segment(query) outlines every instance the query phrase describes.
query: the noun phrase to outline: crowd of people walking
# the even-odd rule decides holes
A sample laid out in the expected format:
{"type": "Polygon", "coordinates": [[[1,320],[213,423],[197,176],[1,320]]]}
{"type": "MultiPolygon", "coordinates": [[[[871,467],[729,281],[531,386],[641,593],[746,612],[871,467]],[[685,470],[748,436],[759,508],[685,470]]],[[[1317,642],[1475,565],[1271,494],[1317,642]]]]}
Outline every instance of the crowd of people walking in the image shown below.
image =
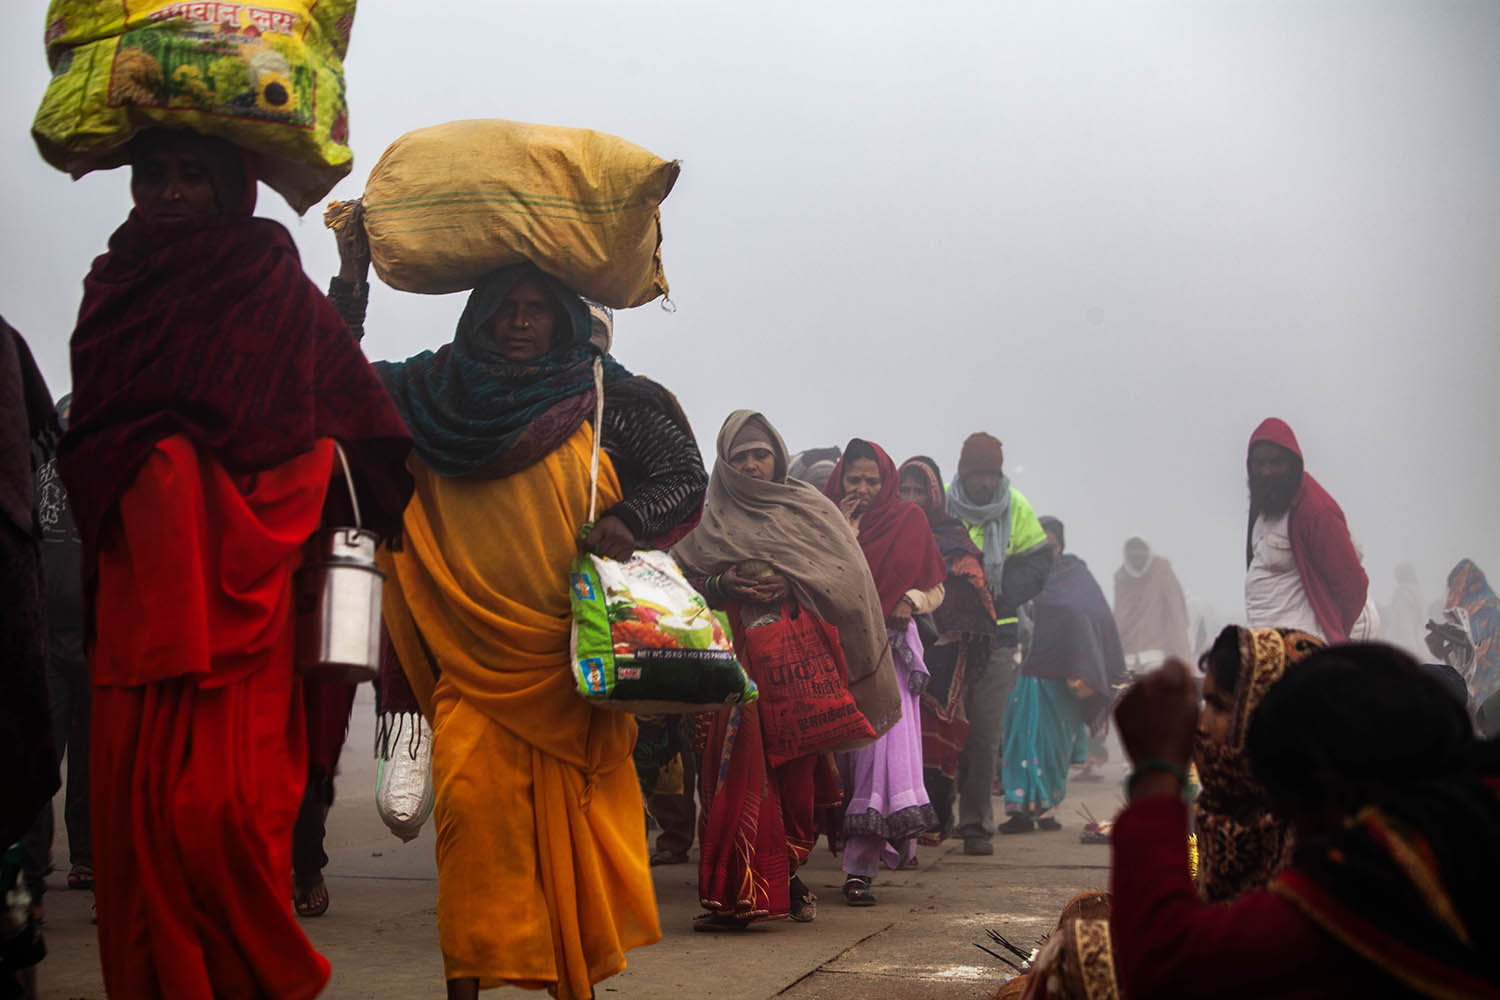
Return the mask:
{"type": "Polygon", "coordinates": [[[736,932],[761,919],[816,920],[820,901],[798,874],[821,836],[842,856],[842,904],[877,906],[879,869],[913,866],[919,839],[989,856],[996,837],[1056,828],[1071,769],[1098,759],[1113,709],[1133,771],[1130,802],[1113,825],[1113,916],[1064,920],[1029,972],[1046,996],[1071,995],[1079,976],[1110,980],[1131,996],[1258,995],[1386,995],[1396,987],[1431,997],[1497,995],[1493,849],[1500,832],[1495,746],[1474,733],[1494,724],[1500,673],[1500,603],[1472,561],[1454,567],[1427,670],[1391,646],[1347,644],[1370,603],[1368,581],[1340,507],[1309,473],[1290,427],[1269,419],[1250,436],[1244,621],[1201,649],[1174,569],[1140,537],[1126,541],[1111,602],[1055,517],[1042,516],[1008,478],[1002,441],[982,430],[963,440],[952,481],[923,454],[900,463],[864,437],[798,465],[769,414],[737,409],[722,423],[710,471],[671,391],[622,367],[611,352],[612,316],[531,263],[500,269],[472,289],[450,342],[402,361],[369,363],[361,352],[370,255],[355,226],[341,236],[342,269],[325,296],[306,278],[286,230],[254,216],[255,164],[221,139],[153,129],[130,144],[134,210],[90,271],[72,344],[72,396],[55,405],[17,333],[3,337],[5,691],[7,864],[36,902],[4,944],[2,996],[35,962],[60,758],[68,758],[69,887],[94,890],[105,986],[117,997],[316,996],[331,972],[298,923],[329,908],[321,835],[353,695],[300,677],[293,665],[293,579],[314,530],[349,518],[335,443],[348,453],[365,523],[381,534],[386,644],[378,682],[381,713],[423,717],[431,728],[439,941],[450,998],[509,983],[582,999],[661,934],[649,864],[687,861],[696,834],[701,932],[736,932]],[[580,699],[570,674],[570,564],[579,549],[621,562],[641,548],[670,552],[709,606],[721,612],[761,699],[693,717],[634,717],[580,699]],[[807,679],[819,710],[789,715],[783,691],[807,679]],[[658,806],[664,841],[648,852],[647,809],[658,806]],[[1190,822],[1202,857],[1195,883],[1186,862],[1190,822]],[[1192,820],[1185,794],[1194,762],[1201,788],[1192,820]],[[1202,651],[1202,693],[1186,667],[1202,651]]]}

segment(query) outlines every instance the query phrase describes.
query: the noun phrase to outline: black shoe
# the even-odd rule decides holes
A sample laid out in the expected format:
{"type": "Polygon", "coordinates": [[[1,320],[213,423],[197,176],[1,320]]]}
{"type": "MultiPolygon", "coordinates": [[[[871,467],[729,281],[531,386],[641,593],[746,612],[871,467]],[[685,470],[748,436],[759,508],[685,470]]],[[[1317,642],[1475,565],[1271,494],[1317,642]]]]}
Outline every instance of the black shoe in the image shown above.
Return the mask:
{"type": "Polygon", "coordinates": [[[1055,819],[1050,817],[1042,817],[1036,821],[1037,828],[1043,831],[1054,832],[1059,831],[1063,828],[1061,823],[1055,819]]]}
{"type": "Polygon", "coordinates": [[[1036,825],[1030,817],[1024,814],[1018,813],[1013,815],[1003,824],[997,827],[997,833],[1008,835],[1034,832],[1036,825]]]}
{"type": "Polygon", "coordinates": [[[870,891],[871,879],[857,876],[848,876],[843,887],[843,894],[848,905],[854,907],[864,907],[876,905],[877,899],[870,891]]]}

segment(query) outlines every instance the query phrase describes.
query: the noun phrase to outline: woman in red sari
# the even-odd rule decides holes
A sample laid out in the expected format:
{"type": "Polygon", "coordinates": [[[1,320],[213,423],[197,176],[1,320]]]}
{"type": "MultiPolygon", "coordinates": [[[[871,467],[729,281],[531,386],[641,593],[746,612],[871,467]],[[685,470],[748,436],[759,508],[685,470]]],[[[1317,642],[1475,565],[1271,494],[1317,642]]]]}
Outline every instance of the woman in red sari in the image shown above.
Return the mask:
{"type": "MultiPolygon", "coordinates": [[[[698,583],[712,605],[729,610],[738,656],[763,688],[787,664],[758,639],[762,629],[800,615],[827,652],[842,658],[856,711],[846,713],[847,728],[872,738],[893,724],[901,708],[877,593],[852,532],[834,504],[809,484],[787,477],[787,452],[781,437],[761,414],[741,410],[731,414],[719,433],[717,455],[701,522],[673,551],[686,572],[698,583]]],[[[789,734],[775,732],[764,700],[708,718],[699,791],[702,798],[700,899],[707,912],[694,924],[700,930],[738,930],[754,920],[788,916],[802,923],[814,919],[815,898],[794,872],[806,860],[816,838],[814,807],[837,804],[841,791],[828,754],[811,751],[782,762],[776,750],[786,750],[789,734]]]]}
{"type": "Polygon", "coordinates": [[[321,525],[337,439],[350,452],[367,525],[388,536],[396,532],[411,483],[403,471],[410,440],[394,407],[331,305],[302,273],[294,244],[281,225],[252,217],[256,186],[250,161],[221,139],[152,131],[131,143],[133,212],[92,268],[71,345],[75,401],[58,459],[84,542],[84,573],[92,598],[89,645],[93,698],[91,778],[100,956],[108,993],[128,998],[312,997],[323,989],[330,969],[301,931],[289,905],[292,827],[307,777],[307,742],[300,681],[293,668],[292,575],[301,562],[303,542],[321,525]]]}

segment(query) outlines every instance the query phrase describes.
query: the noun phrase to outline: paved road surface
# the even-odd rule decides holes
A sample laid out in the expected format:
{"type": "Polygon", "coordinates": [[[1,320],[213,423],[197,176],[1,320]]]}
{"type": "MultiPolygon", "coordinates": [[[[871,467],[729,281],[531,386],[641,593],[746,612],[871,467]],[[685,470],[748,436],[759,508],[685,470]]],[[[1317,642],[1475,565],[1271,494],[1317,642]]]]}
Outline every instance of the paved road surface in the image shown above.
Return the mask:
{"type": "MultiPolygon", "coordinates": [[[[879,906],[855,909],[842,904],[838,862],[822,845],[802,874],[821,899],[814,924],[762,923],[743,933],[714,935],[691,932],[697,905],[696,864],[653,869],[664,934],[659,944],[629,953],[627,971],[599,985],[599,1000],[671,997],[806,1000],[877,996],[885,1000],[978,1000],[989,997],[1010,971],[974,946],[990,926],[1015,941],[1031,943],[1050,930],[1065,900],[1081,889],[1108,887],[1108,848],[1079,844],[1080,803],[1104,819],[1118,807],[1121,765],[1110,764],[1102,782],[1074,782],[1059,813],[1065,830],[996,839],[995,856],[965,857],[958,842],[919,850],[919,869],[881,874],[875,885],[879,906]]],[[[308,933],[334,966],[327,998],[443,997],[442,970],[435,924],[436,881],[431,827],[408,845],[388,833],[373,809],[373,700],[368,685],[361,690],[339,784],[339,800],[329,819],[327,879],[332,902],[328,915],[305,922],[308,933]]],[[[89,894],[64,889],[61,868],[47,897],[49,957],[39,970],[43,1000],[103,1000],[94,930],[89,921],[89,894]]],[[[59,796],[57,860],[67,859],[59,796]]],[[[545,995],[503,989],[484,994],[501,998],[545,995]]]]}

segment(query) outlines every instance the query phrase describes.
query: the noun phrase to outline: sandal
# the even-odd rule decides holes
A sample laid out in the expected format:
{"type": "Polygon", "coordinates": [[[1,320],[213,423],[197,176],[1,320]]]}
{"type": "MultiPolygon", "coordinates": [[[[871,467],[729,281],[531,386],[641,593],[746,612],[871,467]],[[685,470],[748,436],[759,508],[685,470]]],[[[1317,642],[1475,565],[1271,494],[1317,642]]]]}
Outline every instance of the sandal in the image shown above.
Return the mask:
{"type": "Polygon", "coordinates": [[[67,885],[70,890],[92,890],[94,886],[94,871],[90,865],[80,864],[74,864],[69,871],[66,880],[67,885]]]}
{"type": "Polygon", "coordinates": [[[295,888],[293,895],[293,901],[296,914],[301,917],[317,917],[326,913],[329,907],[330,901],[328,890],[324,880],[320,877],[314,885],[303,888],[295,888]]]}
{"type": "Polygon", "coordinates": [[[700,915],[693,920],[693,931],[710,933],[719,932],[733,932],[745,930],[751,922],[748,918],[742,918],[727,914],[709,912],[700,915]]]}
{"type": "Polygon", "coordinates": [[[650,856],[649,862],[652,867],[667,865],[685,864],[689,862],[689,855],[685,852],[680,853],[666,850],[658,850],[650,856]]]}
{"type": "Polygon", "coordinates": [[[869,878],[854,876],[848,876],[843,886],[843,894],[848,905],[854,907],[863,907],[872,906],[877,903],[877,899],[869,890],[871,882],[869,878]]]}
{"type": "Polygon", "coordinates": [[[918,840],[918,844],[922,846],[933,847],[939,846],[946,840],[946,834],[939,830],[928,830],[919,835],[918,840]]]}
{"type": "Polygon", "coordinates": [[[792,875],[790,882],[790,896],[789,917],[793,922],[810,923],[815,919],[817,908],[817,896],[813,894],[797,875],[792,875]]]}

